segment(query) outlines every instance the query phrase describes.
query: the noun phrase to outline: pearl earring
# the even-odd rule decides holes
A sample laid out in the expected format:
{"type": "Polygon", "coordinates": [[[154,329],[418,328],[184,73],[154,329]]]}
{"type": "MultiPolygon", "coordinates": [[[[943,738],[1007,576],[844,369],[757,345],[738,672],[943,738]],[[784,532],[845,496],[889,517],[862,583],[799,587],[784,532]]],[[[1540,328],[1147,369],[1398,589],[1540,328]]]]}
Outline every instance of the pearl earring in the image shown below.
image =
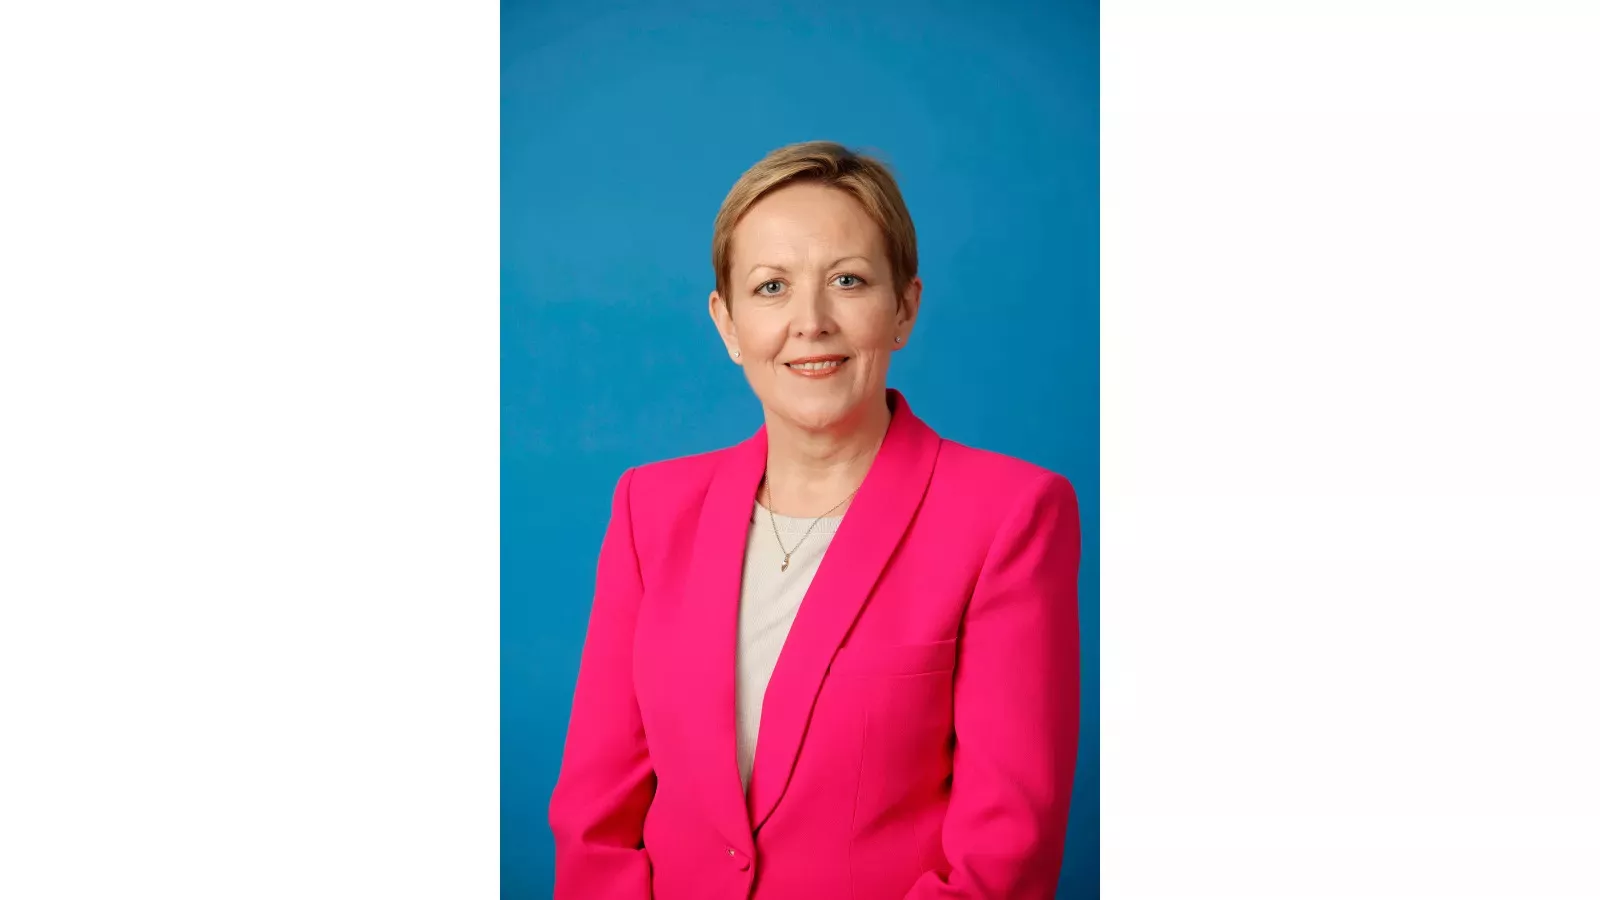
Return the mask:
{"type": "Polygon", "coordinates": [[[740,358],[740,351],[736,350],[732,354],[735,359],[740,358]]]}
{"type": "Polygon", "coordinates": [[[896,336],[894,340],[897,344],[903,342],[903,338],[900,336],[896,336]]]}

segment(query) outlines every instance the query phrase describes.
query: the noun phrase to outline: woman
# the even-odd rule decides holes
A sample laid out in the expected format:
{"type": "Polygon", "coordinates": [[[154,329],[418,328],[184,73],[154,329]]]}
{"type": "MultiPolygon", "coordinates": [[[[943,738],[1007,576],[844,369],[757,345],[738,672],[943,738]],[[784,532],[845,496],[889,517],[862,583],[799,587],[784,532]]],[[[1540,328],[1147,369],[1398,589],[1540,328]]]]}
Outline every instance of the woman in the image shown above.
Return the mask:
{"type": "Polygon", "coordinates": [[[549,810],[556,843],[555,895],[574,900],[1045,898],[1054,894],[1063,850],[1078,737],[1079,658],[1076,589],[1080,544],[1076,498],[1066,479],[1025,462],[942,440],[886,382],[890,357],[909,343],[921,295],[914,230],[897,186],[884,165],[835,144],[817,141],[778,149],[744,174],[729,193],[714,224],[710,312],[733,364],[741,366],[764,411],[765,426],[736,447],[630,469],[616,487],[562,765],[549,810]]]}

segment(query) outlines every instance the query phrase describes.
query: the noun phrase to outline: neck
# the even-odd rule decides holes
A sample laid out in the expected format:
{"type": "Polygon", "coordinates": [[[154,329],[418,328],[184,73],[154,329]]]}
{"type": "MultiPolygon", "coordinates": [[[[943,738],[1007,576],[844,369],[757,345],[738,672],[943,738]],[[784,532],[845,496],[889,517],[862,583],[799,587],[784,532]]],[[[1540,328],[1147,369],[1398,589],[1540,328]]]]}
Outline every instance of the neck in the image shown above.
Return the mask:
{"type": "Polygon", "coordinates": [[[849,507],[848,503],[828,512],[857,489],[865,479],[889,426],[891,415],[886,396],[882,402],[873,404],[836,430],[811,431],[768,416],[767,487],[763,499],[777,513],[796,517],[839,516],[849,507]]]}

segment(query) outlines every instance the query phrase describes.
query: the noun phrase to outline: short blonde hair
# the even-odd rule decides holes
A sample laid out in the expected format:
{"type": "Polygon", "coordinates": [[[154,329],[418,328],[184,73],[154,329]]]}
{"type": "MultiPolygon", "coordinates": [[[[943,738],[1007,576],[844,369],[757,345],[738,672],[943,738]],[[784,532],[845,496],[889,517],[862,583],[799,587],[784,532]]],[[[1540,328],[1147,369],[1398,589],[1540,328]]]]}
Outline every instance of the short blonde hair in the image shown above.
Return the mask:
{"type": "Polygon", "coordinates": [[[827,140],[790,144],[773,151],[741,176],[724,200],[715,221],[712,243],[712,262],[717,289],[726,302],[730,300],[727,288],[731,259],[733,231],[740,220],[763,197],[783,187],[800,182],[810,182],[842,190],[854,197],[878,226],[884,239],[897,300],[904,296],[905,289],[917,272],[916,231],[895,179],[884,162],[827,140]]]}

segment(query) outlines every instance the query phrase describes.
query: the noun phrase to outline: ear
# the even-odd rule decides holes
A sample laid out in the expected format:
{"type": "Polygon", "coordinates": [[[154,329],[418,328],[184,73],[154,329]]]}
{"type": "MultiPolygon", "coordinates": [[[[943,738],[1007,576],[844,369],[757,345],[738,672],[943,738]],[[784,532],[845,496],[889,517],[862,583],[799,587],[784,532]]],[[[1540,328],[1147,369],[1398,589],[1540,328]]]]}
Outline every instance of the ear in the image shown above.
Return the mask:
{"type": "Polygon", "coordinates": [[[907,285],[899,301],[896,320],[896,334],[901,340],[893,345],[892,350],[899,350],[908,345],[919,312],[922,287],[920,276],[914,276],[907,285]]]}
{"type": "Polygon", "coordinates": [[[709,302],[708,311],[731,359],[736,363],[741,362],[734,355],[739,349],[737,335],[728,305],[717,291],[713,290],[709,296],[709,302]]]}

